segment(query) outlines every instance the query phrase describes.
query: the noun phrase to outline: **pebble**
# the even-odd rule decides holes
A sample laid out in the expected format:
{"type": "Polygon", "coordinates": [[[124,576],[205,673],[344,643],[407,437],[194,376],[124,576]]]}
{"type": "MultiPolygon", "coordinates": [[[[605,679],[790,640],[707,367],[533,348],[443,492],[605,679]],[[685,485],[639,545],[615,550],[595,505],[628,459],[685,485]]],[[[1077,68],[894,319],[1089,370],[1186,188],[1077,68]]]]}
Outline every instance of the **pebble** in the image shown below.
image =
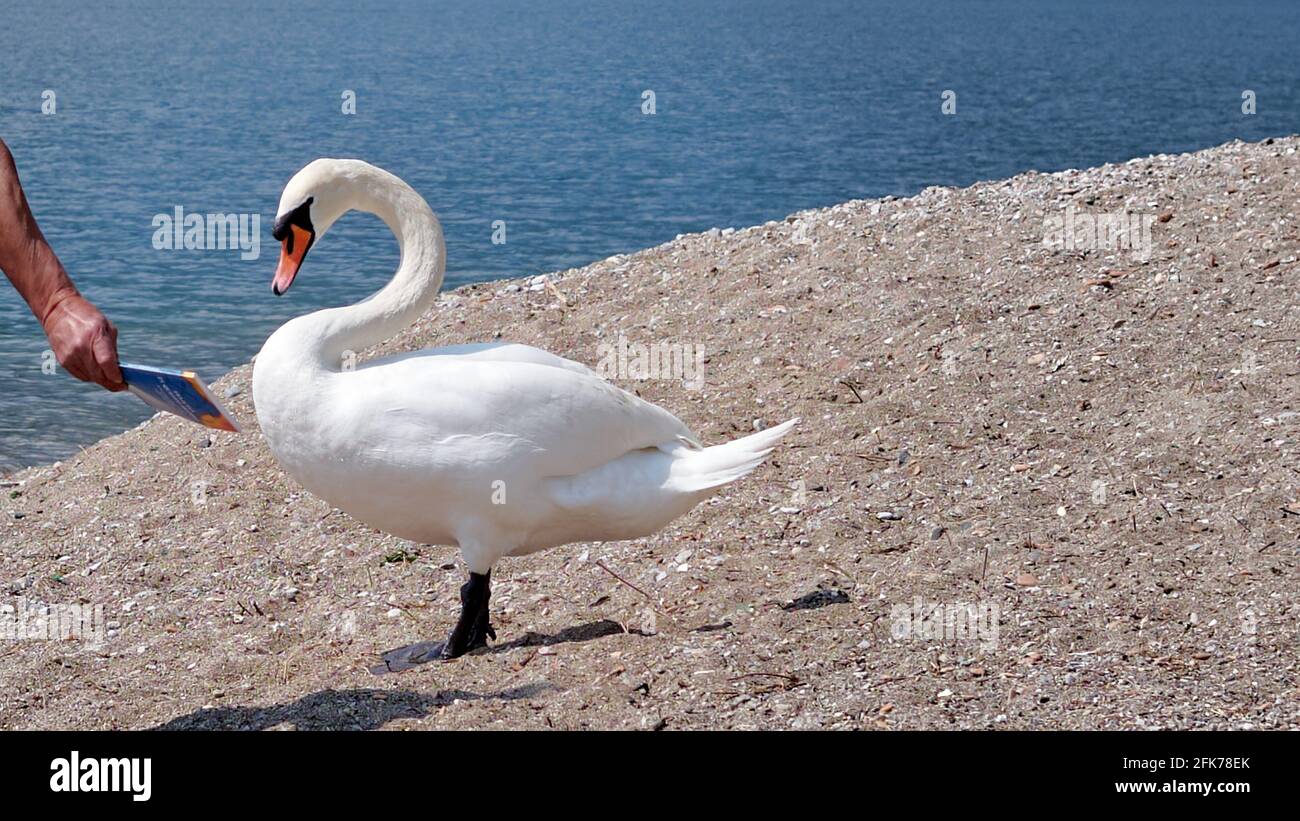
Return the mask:
{"type": "Polygon", "coordinates": [[[898,521],[902,519],[901,515],[892,511],[881,511],[876,514],[878,519],[885,521],[898,521]]]}

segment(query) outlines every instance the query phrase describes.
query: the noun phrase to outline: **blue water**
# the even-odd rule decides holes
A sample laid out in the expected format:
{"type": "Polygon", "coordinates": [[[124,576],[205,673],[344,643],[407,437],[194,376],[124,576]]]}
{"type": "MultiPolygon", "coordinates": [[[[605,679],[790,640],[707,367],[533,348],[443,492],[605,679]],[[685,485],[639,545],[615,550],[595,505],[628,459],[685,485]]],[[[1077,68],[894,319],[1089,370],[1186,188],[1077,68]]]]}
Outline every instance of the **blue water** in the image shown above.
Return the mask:
{"type": "MultiPolygon", "coordinates": [[[[0,13],[0,134],[13,150],[39,223],[81,288],[120,326],[120,355],[129,362],[196,367],[210,380],[249,358],[278,324],[301,312],[360,299],[374,290],[397,263],[396,247],[378,219],[354,214],[317,247],[291,295],[277,300],[268,291],[278,249],[268,235],[281,187],[296,169],[317,156],[356,156],[386,167],[417,187],[441,216],[447,233],[449,284],[562,269],[715,226],[748,225],[852,198],[914,193],[929,184],[963,184],[1031,169],[1052,170],[1300,132],[1300,4],[1285,2],[837,2],[833,1],[593,3],[564,0],[544,3],[389,3],[368,11],[343,2],[309,9],[289,4],[26,4],[0,13]],[[151,220],[179,205],[188,211],[261,212],[262,257],[245,262],[236,251],[156,251],[151,220]],[[944,89],[957,91],[957,116],[939,111],[944,89]],[[1258,114],[1240,111],[1242,89],[1256,91],[1258,114]],[[356,90],[356,116],[341,114],[343,90],[356,90]],[[493,220],[506,221],[507,243],[491,243],[493,220]],[[656,114],[642,114],[642,91],[655,91],[656,114]],[[40,111],[44,90],[55,91],[56,114],[40,111]]],[[[143,403],[40,372],[44,338],[15,292],[0,287],[0,469],[56,459],[148,416],[143,403]]]]}

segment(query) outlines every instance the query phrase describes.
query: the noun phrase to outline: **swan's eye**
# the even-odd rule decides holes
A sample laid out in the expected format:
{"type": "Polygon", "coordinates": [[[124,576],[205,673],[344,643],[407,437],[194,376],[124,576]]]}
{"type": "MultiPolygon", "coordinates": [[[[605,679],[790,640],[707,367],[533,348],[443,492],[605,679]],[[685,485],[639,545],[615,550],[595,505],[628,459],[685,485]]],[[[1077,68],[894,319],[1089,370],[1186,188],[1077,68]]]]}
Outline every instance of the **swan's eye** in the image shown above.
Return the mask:
{"type": "Polygon", "coordinates": [[[304,229],[308,232],[314,234],[314,229],[310,215],[310,207],[314,201],[314,196],[308,198],[302,203],[290,211],[278,217],[273,227],[272,235],[275,240],[283,242],[288,236],[292,242],[292,235],[290,231],[290,226],[297,226],[304,229]]]}

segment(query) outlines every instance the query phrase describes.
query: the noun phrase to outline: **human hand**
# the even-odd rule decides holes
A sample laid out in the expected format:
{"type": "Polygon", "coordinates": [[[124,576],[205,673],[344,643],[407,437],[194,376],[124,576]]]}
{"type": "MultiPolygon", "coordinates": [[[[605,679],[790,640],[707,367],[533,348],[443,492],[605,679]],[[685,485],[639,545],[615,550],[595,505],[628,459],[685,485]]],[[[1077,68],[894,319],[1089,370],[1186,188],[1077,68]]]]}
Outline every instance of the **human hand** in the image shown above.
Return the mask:
{"type": "Polygon", "coordinates": [[[127,387],[119,370],[116,344],[117,329],[95,306],[76,292],[61,297],[48,313],[42,324],[57,360],[73,376],[84,381],[94,382],[111,391],[122,391],[127,387]]]}

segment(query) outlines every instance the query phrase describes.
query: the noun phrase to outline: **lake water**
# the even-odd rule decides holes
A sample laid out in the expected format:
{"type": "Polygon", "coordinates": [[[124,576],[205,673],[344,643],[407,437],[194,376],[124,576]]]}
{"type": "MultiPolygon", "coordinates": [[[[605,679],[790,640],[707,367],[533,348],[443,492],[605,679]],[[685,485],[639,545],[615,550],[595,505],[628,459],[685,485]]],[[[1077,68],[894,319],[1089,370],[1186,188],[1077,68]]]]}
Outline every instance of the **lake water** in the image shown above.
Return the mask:
{"type": "MultiPolygon", "coordinates": [[[[396,246],[378,219],[354,214],[317,248],[292,294],[277,301],[268,290],[278,251],[269,234],[281,187],[298,168],[317,156],[355,156],[383,166],[409,181],[441,215],[447,235],[449,284],[562,269],[716,226],[745,226],[853,198],[914,193],[931,184],[961,185],[1031,169],[1054,170],[1300,132],[1300,3],[1168,2],[715,2],[591,3],[564,0],[544,3],[384,3],[367,11],[342,2],[309,10],[280,4],[30,4],[6,10],[0,33],[0,135],[11,146],[40,225],[83,291],[118,324],[124,361],[194,367],[209,381],[249,358],[276,326],[293,315],[362,298],[377,288],[397,264],[396,246]],[[188,212],[260,213],[261,257],[241,260],[238,250],[155,250],[153,219],[180,206],[188,212]],[[1257,114],[1241,114],[1244,89],[1256,92],[1257,114]],[[941,113],[944,90],[956,92],[956,115],[941,113]],[[344,90],[355,91],[355,115],[342,113],[344,90]],[[491,242],[496,220],[506,224],[506,243],[491,242]],[[646,90],[654,92],[655,114],[642,113],[646,90]]],[[[53,460],[148,417],[145,405],[40,370],[46,341],[16,293],[0,287],[0,469],[53,460]]]]}

